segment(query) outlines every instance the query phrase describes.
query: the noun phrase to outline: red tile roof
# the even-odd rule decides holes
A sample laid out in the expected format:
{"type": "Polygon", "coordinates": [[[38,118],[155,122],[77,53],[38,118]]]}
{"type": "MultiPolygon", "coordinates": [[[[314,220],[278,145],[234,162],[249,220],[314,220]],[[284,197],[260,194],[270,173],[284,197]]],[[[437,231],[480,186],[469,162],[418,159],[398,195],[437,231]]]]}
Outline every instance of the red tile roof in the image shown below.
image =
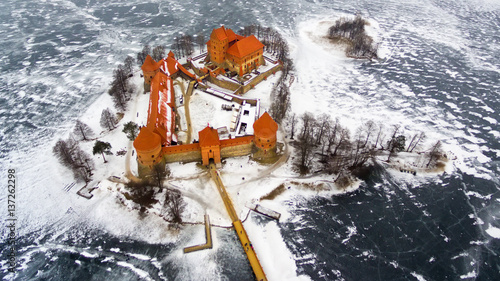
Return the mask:
{"type": "Polygon", "coordinates": [[[206,128],[199,132],[199,139],[200,147],[213,146],[219,146],[220,142],[217,130],[207,126],[206,128]]]}
{"type": "Polygon", "coordinates": [[[159,135],[154,133],[147,127],[142,127],[138,135],[134,141],[133,144],[136,150],[145,151],[149,151],[153,150],[158,147],[161,143],[161,139],[159,135]]]}
{"type": "Polygon", "coordinates": [[[250,54],[263,48],[264,46],[254,35],[250,35],[250,36],[244,38],[238,41],[228,48],[227,53],[232,55],[238,58],[242,58],[250,54]]]}
{"type": "Polygon", "coordinates": [[[266,111],[259,119],[254,122],[253,126],[254,130],[254,134],[257,135],[264,137],[269,137],[275,134],[278,128],[278,125],[266,111]]]}
{"type": "Polygon", "coordinates": [[[142,70],[145,71],[149,72],[150,71],[155,71],[162,65],[162,61],[157,62],[149,55],[148,54],[142,66],[141,67],[142,70]]]}
{"type": "Polygon", "coordinates": [[[153,79],[151,83],[151,90],[148,114],[147,126],[151,131],[159,133],[165,145],[169,145],[176,138],[174,134],[175,114],[172,109],[175,105],[173,89],[173,84],[171,78],[161,72],[158,72],[153,79]]]}

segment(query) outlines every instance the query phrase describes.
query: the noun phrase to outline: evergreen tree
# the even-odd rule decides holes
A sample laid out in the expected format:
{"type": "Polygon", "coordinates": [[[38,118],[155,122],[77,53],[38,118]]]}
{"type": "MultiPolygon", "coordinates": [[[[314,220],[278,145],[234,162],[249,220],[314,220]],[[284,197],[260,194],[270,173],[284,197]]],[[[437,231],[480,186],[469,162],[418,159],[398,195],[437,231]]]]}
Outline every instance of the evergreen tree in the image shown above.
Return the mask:
{"type": "Polygon", "coordinates": [[[104,156],[105,152],[106,154],[110,153],[111,145],[111,144],[107,142],[97,141],[96,141],[93,148],[93,154],[95,155],[100,153],[102,156],[105,164],[107,162],[104,156]]]}
{"type": "Polygon", "coordinates": [[[137,124],[131,121],[125,124],[123,129],[122,131],[126,134],[128,139],[132,141],[137,137],[139,130],[139,128],[137,124]]]}

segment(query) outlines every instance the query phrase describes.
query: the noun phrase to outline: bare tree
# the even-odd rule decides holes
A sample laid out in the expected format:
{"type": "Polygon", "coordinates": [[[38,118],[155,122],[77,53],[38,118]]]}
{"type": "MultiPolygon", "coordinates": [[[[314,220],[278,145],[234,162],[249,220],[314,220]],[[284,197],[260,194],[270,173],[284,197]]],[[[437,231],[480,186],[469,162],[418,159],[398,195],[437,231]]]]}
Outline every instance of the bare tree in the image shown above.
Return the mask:
{"type": "Polygon", "coordinates": [[[378,126],[378,131],[377,136],[374,147],[376,148],[377,147],[379,143],[383,143],[384,136],[383,132],[384,126],[381,122],[378,126]]]}
{"type": "Polygon", "coordinates": [[[196,35],[196,41],[198,45],[200,51],[200,55],[204,50],[206,42],[205,41],[205,37],[203,33],[200,33],[196,35]]]}
{"type": "Polygon", "coordinates": [[[142,50],[138,53],[137,54],[137,63],[141,66],[144,62],[146,57],[151,53],[151,49],[149,45],[145,45],[142,50]]]}
{"type": "Polygon", "coordinates": [[[86,124],[82,122],[79,120],[77,120],[73,131],[73,134],[78,137],[82,140],[87,141],[94,133],[92,129],[86,124]]]}
{"type": "Polygon", "coordinates": [[[327,151],[330,152],[332,147],[337,141],[337,139],[339,132],[342,128],[341,129],[339,118],[336,118],[335,121],[330,127],[327,133],[328,137],[328,141],[327,151]]]}
{"type": "Polygon", "coordinates": [[[113,80],[111,83],[111,87],[107,93],[110,94],[117,109],[124,111],[127,107],[127,103],[130,99],[133,88],[128,82],[129,75],[124,65],[120,64],[113,72],[113,80]]]}
{"type": "Polygon", "coordinates": [[[412,138],[406,150],[408,152],[413,152],[413,151],[419,144],[420,143],[424,140],[425,140],[426,136],[424,132],[419,132],[421,133],[416,133],[412,138]]]}
{"type": "Polygon", "coordinates": [[[314,156],[313,152],[315,144],[314,135],[315,133],[316,121],[313,115],[307,112],[300,117],[302,124],[302,128],[301,132],[298,137],[296,145],[298,152],[298,159],[295,164],[298,170],[302,175],[308,173],[310,169],[310,165],[312,161],[314,156]]]}
{"type": "Polygon", "coordinates": [[[364,144],[363,142],[362,147],[364,147],[368,144],[370,137],[374,132],[376,130],[376,126],[374,122],[370,120],[366,122],[365,122],[362,127],[362,131],[365,137],[364,144]]]}
{"type": "Polygon", "coordinates": [[[163,192],[163,183],[164,179],[170,175],[170,172],[169,167],[162,163],[157,163],[159,164],[154,165],[151,171],[151,179],[153,183],[154,184],[159,188],[159,192],[163,192]]]}
{"type": "Polygon", "coordinates": [[[293,140],[294,138],[294,134],[296,122],[296,114],[294,113],[290,116],[291,130],[291,139],[293,140]]]}
{"type": "Polygon", "coordinates": [[[155,61],[159,61],[163,59],[165,56],[165,47],[161,45],[157,45],[159,46],[154,47],[152,51],[152,57],[155,61]]]}
{"type": "Polygon", "coordinates": [[[270,112],[276,122],[279,123],[284,119],[291,105],[290,98],[290,91],[287,85],[286,85],[283,80],[280,80],[273,90],[271,94],[273,100],[270,108],[270,112]]]}
{"type": "Polygon", "coordinates": [[[185,208],[186,204],[183,199],[182,195],[177,191],[173,191],[169,194],[167,193],[164,203],[164,208],[168,217],[174,222],[177,223],[181,223],[182,221],[182,214],[185,208]]]}
{"type": "Polygon", "coordinates": [[[387,161],[389,162],[391,157],[396,151],[396,145],[397,147],[396,140],[396,136],[398,133],[401,127],[401,125],[394,125],[393,127],[393,131],[390,139],[387,144],[387,150],[389,151],[389,155],[387,161]]]}
{"type": "Polygon", "coordinates": [[[74,160],[73,171],[75,178],[83,180],[85,182],[89,182],[92,178],[93,173],[91,172],[95,169],[95,165],[94,162],[90,156],[90,155],[85,152],[78,147],[75,151],[74,156],[74,160]]]}
{"type": "Polygon", "coordinates": [[[133,74],[133,70],[134,70],[133,66],[135,61],[133,57],[129,56],[127,56],[124,61],[124,69],[126,73],[128,76],[132,76],[133,74]]]}
{"type": "Polygon", "coordinates": [[[441,158],[443,154],[442,150],[442,146],[441,141],[437,141],[436,144],[433,145],[429,154],[428,153],[429,160],[426,166],[428,168],[431,164],[436,162],[437,160],[441,158]]]}
{"type": "Polygon", "coordinates": [[[108,130],[112,130],[115,129],[118,121],[115,114],[108,108],[107,108],[103,110],[101,115],[100,122],[101,127],[102,127],[108,130]]]}
{"type": "Polygon", "coordinates": [[[348,129],[340,127],[338,131],[338,141],[337,141],[333,152],[333,156],[337,156],[342,148],[347,147],[350,145],[350,133],[348,129]]]}
{"type": "Polygon", "coordinates": [[[319,116],[317,122],[318,128],[316,138],[316,144],[319,145],[323,139],[323,136],[328,129],[331,122],[331,119],[329,115],[327,114],[323,114],[319,116]]]}
{"type": "Polygon", "coordinates": [[[184,54],[185,56],[189,56],[192,55],[193,51],[193,43],[192,36],[188,34],[181,36],[180,42],[183,50],[184,50],[184,54]]]}
{"type": "Polygon", "coordinates": [[[70,138],[71,139],[65,140],[59,139],[56,143],[53,148],[53,152],[54,154],[65,167],[72,168],[74,165],[74,158],[73,156],[77,146],[77,144],[74,140],[70,138]]]}

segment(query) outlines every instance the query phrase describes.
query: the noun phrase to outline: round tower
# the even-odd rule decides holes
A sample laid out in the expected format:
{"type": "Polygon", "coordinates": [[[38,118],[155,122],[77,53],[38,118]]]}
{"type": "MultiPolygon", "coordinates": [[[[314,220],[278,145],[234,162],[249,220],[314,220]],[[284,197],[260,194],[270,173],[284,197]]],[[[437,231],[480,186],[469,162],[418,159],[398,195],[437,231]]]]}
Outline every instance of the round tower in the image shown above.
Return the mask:
{"type": "Polygon", "coordinates": [[[254,130],[254,140],[255,146],[259,149],[264,151],[265,153],[275,148],[277,139],[276,134],[278,127],[278,125],[266,111],[259,119],[255,121],[253,126],[254,130]]]}
{"type": "Polygon", "coordinates": [[[137,159],[139,166],[139,175],[146,168],[150,169],[156,164],[162,161],[161,148],[161,137],[157,134],[153,132],[147,127],[142,127],[138,135],[133,143],[135,149],[137,153],[137,159]]]}
{"type": "Polygon", "coordinates": [[[151,82],[154,77],[159,70],[160,67],[162,63],[162,61],[157,62],[149,55],[147,55],[145,60],[141,68],[143,72],[144,82],[144,89],[145,93],[150,91],[151,82]]]}

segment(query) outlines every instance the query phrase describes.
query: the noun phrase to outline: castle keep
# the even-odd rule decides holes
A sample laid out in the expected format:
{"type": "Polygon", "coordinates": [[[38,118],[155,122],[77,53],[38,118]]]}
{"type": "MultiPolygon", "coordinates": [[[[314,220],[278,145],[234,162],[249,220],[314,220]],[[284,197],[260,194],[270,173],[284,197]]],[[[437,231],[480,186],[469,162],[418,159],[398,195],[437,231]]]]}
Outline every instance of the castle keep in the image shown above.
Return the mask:
{"type": "Polygon", "coordinates": [[[219,67],[238,73],[240,77],[259,66],[264,64],[263,51],[264,45],[253,35],[246,37],[236,34],[230,29],[221,26],[221,27],[213,30],[210,36],[210,40],[206,43],[210,61],[219,67]]]}

